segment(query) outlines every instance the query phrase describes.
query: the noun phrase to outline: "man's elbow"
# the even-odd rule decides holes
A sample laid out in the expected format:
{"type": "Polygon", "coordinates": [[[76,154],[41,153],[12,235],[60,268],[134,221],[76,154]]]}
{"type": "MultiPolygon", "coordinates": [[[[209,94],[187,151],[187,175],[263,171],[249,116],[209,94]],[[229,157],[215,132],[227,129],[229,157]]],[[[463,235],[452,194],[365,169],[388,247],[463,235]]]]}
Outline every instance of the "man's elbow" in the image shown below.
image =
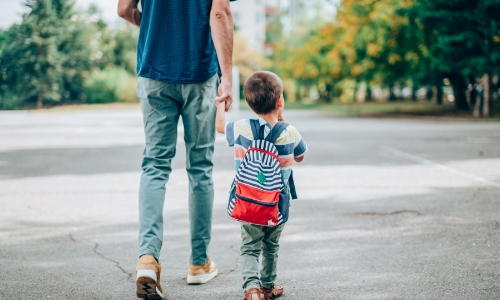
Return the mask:
{"type": "Polygon", "coordinates": [[[225,7],[223,8],[218,8],[212,9],[211,14],[211,19],[219,21],[226,20],[230,17],[231,13],[230,9],[229,7],[225,7]]]}
{"type": "Polygon", "coordinates": [[[117,9],[117,12],[118,16],[124,19],[125,19],[128,13],[129,9],[129,7],[121,5],[119,5],[117,9]]]}

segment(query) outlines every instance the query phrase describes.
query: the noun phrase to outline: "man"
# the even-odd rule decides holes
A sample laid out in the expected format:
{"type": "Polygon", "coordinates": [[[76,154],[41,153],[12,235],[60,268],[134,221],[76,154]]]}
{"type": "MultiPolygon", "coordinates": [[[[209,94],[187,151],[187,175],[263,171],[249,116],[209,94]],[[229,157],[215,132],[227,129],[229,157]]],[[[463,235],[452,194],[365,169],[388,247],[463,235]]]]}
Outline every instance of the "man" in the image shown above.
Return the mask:
{"type": "Polygon", "coordinates": [[[138,0],[119,0],[118,9],[119,16],[140,28],[137,52],[137,72],[139,76],[137,93],[141,103],[146,139],[142,165],[143,171],[141,178],[139,194],[139,260],[136,267],[137,298],[162,299],[163,291],[160,282],[161,267],[159,259],[163,238],[163,220],[162,216],[165,194],[165,186],[171,172],[171,162],[176,150],[178,119],[182,116],[187,156],[186,168],[189,179],[189,211],[191,243],[191,252],[187,280],[187,284],[203,284],[215,277],[218,272],[215,264],[208,255],[208,248],[211,237],[211,227],[213,202],[212,159],[215,137],[215,102],[225,102],[226,111],[232,104],[232,65],[233,23],[228,0],[141,0],[142,11],[138,9],[138,0]],[[219,85],[219,67],[222,74],[219,85]]]}

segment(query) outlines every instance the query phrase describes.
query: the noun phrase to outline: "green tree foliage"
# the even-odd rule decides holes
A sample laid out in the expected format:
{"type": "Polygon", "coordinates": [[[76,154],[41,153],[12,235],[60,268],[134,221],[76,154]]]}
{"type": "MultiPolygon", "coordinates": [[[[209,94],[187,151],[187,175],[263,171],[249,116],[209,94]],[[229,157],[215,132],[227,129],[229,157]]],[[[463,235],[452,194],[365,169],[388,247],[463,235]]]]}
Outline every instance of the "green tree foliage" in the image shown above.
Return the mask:
{"type": "Polygon", "coordinates": [[[10,85],[9,89],[19,97],[25,98],[36,97],[38,105],[41,108],[43,98],[47,97],[59,101],[59,92],[62,82],[61,74],[63,58],[59,49],[67,33],[65,24],[69,18],[72,4],[63,0],[27,0],[26,5],[32,12],[23,16],[23,22],[19,27],[15,26],[6,49],[2,54],[2,68],[7,77],[4,83],[10,85]]]}
{"type": "Polygon", "coordinates": [[[87,12],[75,11],[72,0],[26,0],[25,5],[31,10],[23,16],[22,24],[11,26],[8,30],[0,32],[0,108],[12,109],[28,103],[36,102],[38,107],[42,107],[44,101],[54,103],[81,101],[108,102],[117,100],[116,94],[111,98],[96,99],[97,93],[90,90],[89,86],[97,87],[95,78],[99,78],[101,70],[116,67],[121,69],[107,74],[119,74],[120,76],[107,78],[109,82],[106,86],[123,87],[122,83],[112,82],[119,80],[132,84],[131,78],[135,70],[135,51],[138,32],[129,25],[118,29],[109,29],[106,24],[97,17],[98,10],[91,6],[87,12]],[[124,72],[130,75],[123,76],[124,72]]]}
{"type": "Polygon", "coordinates": [[[97,70],[91,73],[89,77],[87,77],[84,83],[84,87],[86,98],[86,103],[101,103],[116,102],[122,100],[127,101],[131,101],[130,97],[135,97],[135,82],[132,75],[123,68],[110,67],[103,70],[97,70]]]}
{"type": "Polygon", "coordinates": [[[409,5],[408,1],[387,0],[383,1],[359,0],[344,0],[338,12],[335,22],[330,22],[308,33],[299,47],[293,49],[286,43],[276,45],[276,57],[282,73],[289,77],[296,78],[299,82],[317,85],[325,100],[329,100],[332,96],[333,86],[336,81],[347,78],[357,81],[364,81],[382,84],[390,84],[398,80],[404,80],[414,64],[418,63],[419,57],[415,50],[410,47],[416,43],[405,37],[413,33],[409,25],[407,17],[402,13],[403,9],[409,5]]]}
{"type": "MultiPolygon", "coordinates": [[[[421,0],[411,9],[426,35],[425,43],[428,48],[428,56],[431,62],[431,69],[442,74],[450,79],[454,90],[457,108],[462,109],[468,109],[468,104],[465,93],[466,89],[466,78],[481,77],[485,74],[498,73],[500,66],[500,0],[459,0],[455,1],[435,0],[421,0]]],[[[475,84],[473,78],[470,83],[475,84]]],[[[489,81],[484,84],[489,85],[489,81]]]]}
{"type": "Polygon", "coordinates": [[[336,84],[347,79],[357,83],[362,82],[388,87],[398,84],[402,86],[411,84],[415,93],[417,85],[436,85],[438,92],[438,103],[441,103],[443,78],[447,78],[451,81],[455,96],[456,109],[468,109],[466,93],[468,83],[475,84],[477,78],[482,78],[485,89],[484,103],[483,107],[487,108],[490,91],[487,87],[493,75],[499,75],[500,37],[500,0],[459,0],[455,1],[437,0],[343,0],[338,8],[336,17],[304,32],[304,27],[293,30],[290,35],[275,43],[273,59],[277,71],[286,78],[292,78],[300,85],[315,86],[324,100],[332,99],[336,84]]]}

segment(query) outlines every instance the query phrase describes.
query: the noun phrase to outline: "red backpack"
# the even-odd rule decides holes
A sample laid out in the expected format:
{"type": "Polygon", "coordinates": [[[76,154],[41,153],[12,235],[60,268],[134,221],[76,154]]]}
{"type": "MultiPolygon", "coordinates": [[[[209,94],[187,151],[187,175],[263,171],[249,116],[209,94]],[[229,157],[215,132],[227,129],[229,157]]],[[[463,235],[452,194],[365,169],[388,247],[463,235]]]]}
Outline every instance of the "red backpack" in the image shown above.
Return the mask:
{"type": "MultiPolygon", "coordinates": [[[[277,150],[274,144],[276,140],[289,124],[282,122],[278,122],[264,140],[264,131],[265,125],[261,126],[258,120],[250,120],[254,139],[250,147],[246,152],[238,169],[234,180],[231,187],[229,201],[227,209],[229,216],[239,221],[259,225],[272,227],[285,223],[288,219],[288,214],[290,203],[290,197],[282,178],[280,163],[277,150]]],[[[296,197],[292,176],[290,176],[290,182],[289,186],[294,200],[296,197]]]]}

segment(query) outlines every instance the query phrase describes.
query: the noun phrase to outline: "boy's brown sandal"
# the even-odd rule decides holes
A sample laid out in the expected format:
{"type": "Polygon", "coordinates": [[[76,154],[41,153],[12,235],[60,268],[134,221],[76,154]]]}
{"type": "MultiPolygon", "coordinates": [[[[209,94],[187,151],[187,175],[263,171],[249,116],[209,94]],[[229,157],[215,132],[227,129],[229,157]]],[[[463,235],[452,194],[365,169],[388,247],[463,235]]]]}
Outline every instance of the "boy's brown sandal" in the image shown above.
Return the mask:
{"type": "Polygon", "coordinates": [[[256,288],[250,288],[245,292],[245,296],[244,300],[259,300],[264,299],[263,294],[262,294],[260,289],[256,288]]]}
{"type": "Polygon", "coordinates": [[[261,290],[263,294],[265,300],[274,299],[281,296],[283,294],[284,290],[283,286],[276,284],[274,287],[270,288],[266,288],[262,287],[261,290]]]}

